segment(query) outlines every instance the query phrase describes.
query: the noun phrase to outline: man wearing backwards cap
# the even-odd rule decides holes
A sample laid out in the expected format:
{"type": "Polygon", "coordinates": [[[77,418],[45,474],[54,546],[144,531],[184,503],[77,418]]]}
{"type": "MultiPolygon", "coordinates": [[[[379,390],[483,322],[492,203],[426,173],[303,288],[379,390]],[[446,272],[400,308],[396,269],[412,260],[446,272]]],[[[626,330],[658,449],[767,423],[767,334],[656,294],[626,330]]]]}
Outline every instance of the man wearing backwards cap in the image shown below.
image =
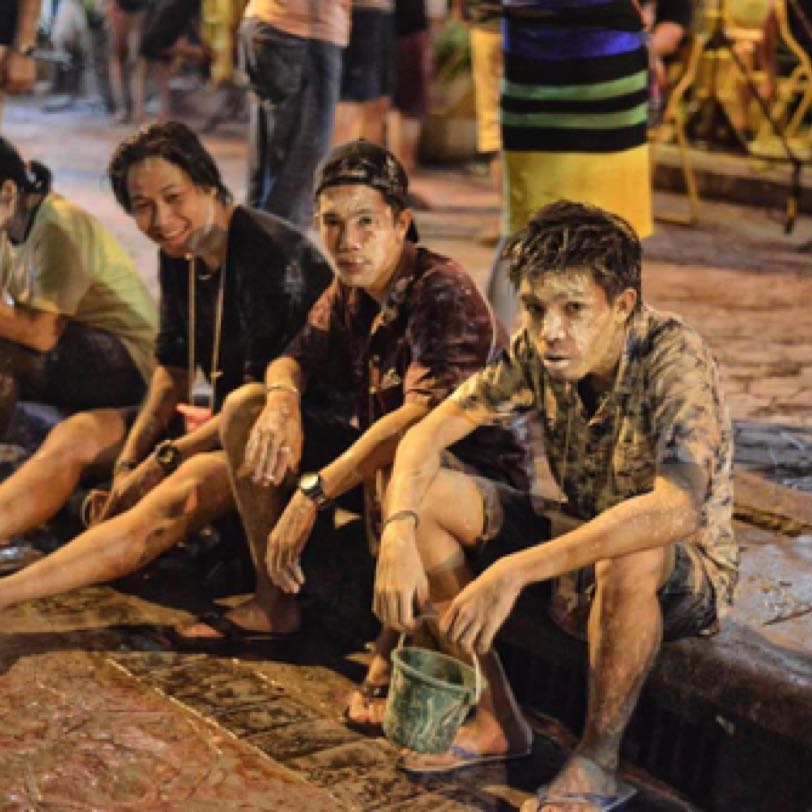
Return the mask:
{"type": "MultiPolygon", "coordinates": [[[[258,573],[254,598],[216,619],[177,629],[185,638],[214,638],[250,632],[295,633],[301,621],[295,596],[306,579],[299,561],[318,512],[363,484],[368,525],[376,531],[382,487],[401,435],[503,347],[507,336],[468,274],[458,264],[417,244],[417,230],[406,205],[408,178],[391,152],[363,140],[336,147],[316,172],[316,220],[325,247],[334,264],[337,277],[311,309],[305,326],[284,353],[267,368],[264,385],[248,385],[230,395],[224,407],[222,433],[238,504],[258,573]],[[301,396],[312,380],[329,383],[352,397],[357,427],[301,407],[301,396]]],[[[527,489],[526,456],[511,430],[501,427],[484,427],[446,457],[448,465],[527,489]]],[[[388,681],[389,667],[383,635],[366,681],[348,709],[348,720],[357,724],[380,722],[381,703],[371,703],[388,681]]]]}

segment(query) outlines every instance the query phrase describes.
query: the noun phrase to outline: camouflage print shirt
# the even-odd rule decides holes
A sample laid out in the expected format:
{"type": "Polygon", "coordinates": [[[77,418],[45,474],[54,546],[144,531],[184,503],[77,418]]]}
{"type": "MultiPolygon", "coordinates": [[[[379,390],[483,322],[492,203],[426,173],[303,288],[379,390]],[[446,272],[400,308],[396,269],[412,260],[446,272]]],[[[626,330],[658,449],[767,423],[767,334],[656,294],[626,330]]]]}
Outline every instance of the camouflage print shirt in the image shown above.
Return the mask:
{"type": "Polygon", "coordinates": [[[697,332],[673,315],[659,313],[645,306],[632,318],[613,389],[603,396],[590,416],[585,409],[576,386],[549,377],[525,329],[520,330],[499,359],[461,386],[452,397],[475,421],[505,418],[509,414],[535,411],[542,428],[550,468],[567,501],[565,510],[581,520],[588,520],[626,499],[651,491],[660,468],[677,462],[698,465],[706,474],[708,483],[702,504],[700,529],[685,543],[686,550],[702,564],[714,585],[720,615],[731,602],[738,571],[738,550],[732,530],[732,431],[720,389],[717,366],[707,346],[697,332]]]}

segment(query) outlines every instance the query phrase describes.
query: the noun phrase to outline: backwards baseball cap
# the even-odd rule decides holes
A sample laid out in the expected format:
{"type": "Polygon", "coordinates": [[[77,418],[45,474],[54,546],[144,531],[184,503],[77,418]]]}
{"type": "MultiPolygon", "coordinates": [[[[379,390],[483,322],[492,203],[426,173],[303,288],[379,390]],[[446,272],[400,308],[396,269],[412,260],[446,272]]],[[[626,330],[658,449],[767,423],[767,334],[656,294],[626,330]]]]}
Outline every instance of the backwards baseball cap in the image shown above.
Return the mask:
{"type": "MultiPolygon", "coordinates": [[[[331,151],[316,170],[315,180],[314,197],[318,196],[324,189],[334,186],[352,184],[368,186],[379,191],[389,204],[394,203],[401,209],[408,209],[408,179],[402,166],[392,153],[378,145],[362,139],[339,145],[331,151]]],[[[419,238],[416,226],[413,219],[405,237],[413,242],[418,242],[419,238]]]]}

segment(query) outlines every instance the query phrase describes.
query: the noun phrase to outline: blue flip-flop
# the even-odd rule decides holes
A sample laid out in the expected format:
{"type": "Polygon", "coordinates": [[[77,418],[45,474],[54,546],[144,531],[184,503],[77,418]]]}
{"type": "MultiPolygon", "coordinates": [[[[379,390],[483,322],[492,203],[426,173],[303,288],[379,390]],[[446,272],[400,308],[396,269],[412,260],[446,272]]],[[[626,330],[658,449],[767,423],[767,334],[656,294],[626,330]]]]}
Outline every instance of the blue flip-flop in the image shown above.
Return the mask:
{"type": "Polygon", "coordinates": [[[536,792],[536,799],[543,804],[582,804],[603,812],[608,812],[612,810],[621,810],[638,793],[634,787],[624,784],[619,784],[617,793],[611,794],[591,793],[587,792],[579,793],[566,793],[553,795],[549,795],[549,789],[547,785],[540,787],[536,792]]]}

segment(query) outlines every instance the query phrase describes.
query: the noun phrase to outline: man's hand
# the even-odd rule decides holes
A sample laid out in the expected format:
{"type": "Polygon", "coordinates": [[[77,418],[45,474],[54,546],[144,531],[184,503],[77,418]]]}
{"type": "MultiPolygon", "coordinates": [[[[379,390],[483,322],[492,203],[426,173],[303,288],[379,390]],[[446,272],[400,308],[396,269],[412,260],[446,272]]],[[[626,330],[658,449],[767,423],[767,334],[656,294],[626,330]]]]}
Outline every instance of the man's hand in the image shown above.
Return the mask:
{"type": "Polygon", "coordinates": [[[10,95],[19,95],[29,92],[33,87],[36,77],[36,64],[32,56],[22,54],[12,48],[8,48],[0,68],[0,90],[10,95]]]}
{"type": "Polygon", "coordinates": [[[382,535],[375,582],[373,611],[385,626],[401,631],[412,631],[420,624],[415,619],[415,606],[420,612],[430,601],[428,582],[415,540],[415,532],[412,520],[407,517],[386,526],[382,535]]]}
{"type": "Polygon", "coordinates": [[[278,391],[273,393],[254,425],[246,445],[245,464],[251,472],[254,482],[260,485],[280,485],[288,472],[295,473],[301,457],[303,438],[300,409],[298,399],[295,395],[284,391],[278,391]]]}
{"type": "Polygon", "coordinates": [[[114,478],[109,498],[98,516],[97,522],[104,521],[131,508],[136,504],[150,491],[166,477],[166,472],[151,454],[133,470],[128,472],[123,472],[114,478]]]}
{"type": "Polygon", "coordinates": [[[486,653],[491,647],[495,634],[510,614],[520,591],[520,585],[511,568],[510,561],[506,558],[496,562],[462,590],[452,602],[439,625],[440,632],[452,643],[458,645],[466,652],[486,653]]]}
{"type": "Polygon", "coordinates": [[[288,504],[268,538],[266,561],[269,576],[274,583],[286,593],[298,593],[304,582],[304,577],[299,561],[301,553],[308,539],[317,515],[317,508],[314,502],[298,490],[288,504]]]}

